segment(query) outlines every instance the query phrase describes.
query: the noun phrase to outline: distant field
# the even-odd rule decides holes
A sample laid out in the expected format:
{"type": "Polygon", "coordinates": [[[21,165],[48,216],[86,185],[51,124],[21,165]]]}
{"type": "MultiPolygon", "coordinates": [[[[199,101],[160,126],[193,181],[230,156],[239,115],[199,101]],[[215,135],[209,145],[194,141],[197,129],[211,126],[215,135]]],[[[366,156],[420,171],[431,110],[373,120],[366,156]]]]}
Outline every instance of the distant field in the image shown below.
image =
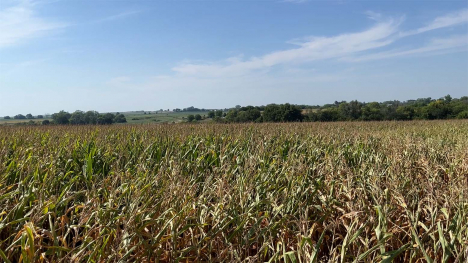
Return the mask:
{"type": "Polygon", "coordinates": [[[133,113],[123,113],[127,119],[127,123],[132,124],[155,123],[178,123],[186,121],[187,115],[194,115],[198,114],[207,116],[208,111],[201,112],[164,112],[147,114],[139,113],[131,112],[133,113]]]}
{"type": "Polygon", "coordinates": [[[396,262],[468,262],[468,121],[444,121],[226,124],[171,125],[49,126],[0,126],[0,260],[15,262],[396,262]]]}
{"type": "MultiPolygon", "coordinates": [[[[209,111],[198,111],[196,112],[165,112],[145,114],[142,112],[121,112],[125,115],[128,124],[134,124],[157,123],[178,123],[186,121],[187,115],[194,115],[199,114],[203,116],[207,117],[209,111]]],[[[7,120],[7,119],[0,118],[0,125],[5,125],[21,123],[30,121],[30,119],[11,119],[7,120]]],[[[44,119],[32,119],[32,121],[41,123],[44,119]]],[[[53,119],[47,119],[51,121],[53,119]]]]}
{"type": "MultiPolygon", "coordinates": [[[[35,122],[42,123],[43,120],[45,120],[48,118],[40,119],[5,119],[1,118],[0,121],[0,125],[4,125],[20,123],[27,122],[31,121],[31,120],[35,122]]],[[[51,121],[53,119],[47,119],[49,120],[51,121]]]]}

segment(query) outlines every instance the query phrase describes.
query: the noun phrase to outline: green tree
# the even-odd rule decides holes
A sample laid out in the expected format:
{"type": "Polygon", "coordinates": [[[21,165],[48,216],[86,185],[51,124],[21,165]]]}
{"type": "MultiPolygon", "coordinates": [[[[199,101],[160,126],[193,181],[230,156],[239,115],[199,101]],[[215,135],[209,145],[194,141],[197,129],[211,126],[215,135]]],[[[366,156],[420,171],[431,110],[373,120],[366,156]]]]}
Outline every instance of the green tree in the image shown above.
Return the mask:
{"type": "Polygon", "coordinates": [[[187,118],[188,122],[192,122],[195,118],[195,116],[193,115],[188,115],[187,118]]]}
{"type": "Polygon", "coordinates": [[[446,119],[451,112],[451,109],[449,108],[447,103],[443,100],[438,100],[430,103],[422,109],[423,118],[428,119],[446,119]]]}
{"type": "Polygon", "coordinates": [[[303,117],[301,109],[296,106],[287,103],[281,105],[271,104],[266,106],[263,113],[263,121],[268,122],[291,122],[302,121],[303,117]]]}
{"type": "Polygon", "coordinates": [[[14,116],[14,119],[25,119],[27,118],[23,115],[21,114],[17,114],[19,115],[14,116]]]}
{"type": "Polygon", "coordinates": [[[348,103],[341,103],[339,106],[340,112],[344,119],[347,120],[356,120],[360,119],[361,115],[362,103],[359,102],[355,100],[348,103]]]}
{"type": "Polygon", "coordinates": [[[202,118],[200,114],[197,114],[194,116],[195,120],[200,121],[202,118]]]}
{"type": "Polygon", "coordinates": [[[216,110],[215,114],[217,115],[215,116],[222,117],[223,117],[223,111],[221,110],[216,110]]]}
{"type": "Polygon", "coordinates": [[[127,122],[126,117],[122,114],[117,114],[114,119],[114,122],[117,123],[125,123],[127,122]]]}
{"type": "Polygon", "coordinates": [[[87,124],[86,120],[85,119],[85,113],[81,111],[75,111],[71,116],[69,122],[70,120],[70,124],[76,125],[80,125],[87,124]]]}
{"type": "Polygon", "coordinates": [[[109,125],[113,123],[114,123],[114,118],[115,118],[114,114],[110,113],[106,113],[106,114],[101,115],[98,117],[97,124],[105,125],[109,125]]]}
{"type": "Polygon", "coordinates": [[[226,116],[226,120],[229,122],[237,122],[238,120],[237,121],[238,110],[233,109],[228,112],[226,116]]]}
{"type": "Polygon", "coordinates": [[[280,106],[275,104],[270,104],[266,106],[263,113],[263,120],[266,122],[281,122],[282,120],[282,115],[280,106]]]}
{"type": "Polygon", "coordinates": [[[214,118],[215,116],[215,112],[213,111],[209,111],[208,114],[209,119],[210,118],[214,118]]]}
{"type": "Polygon", "coordinates": [[[62,110],[58,113],[54,113],[52,116],[52,120],[53,119],[55,124],[63,125],[68,124],[69,124],[69,120],[71,116],[71,114],[62,110]]]}
{"type": "Polygon", "coordinates": [[[404,106],[400,106],[396,109],[397,117],[398,120],[413,120],[415,116],[415,110],[413,106],[410,106],[406,105],[404,106]]]}
{"type": "Polygon", "coordinates": [[[34,119],[33,115],[30,113],[26,115],[26,118],[29,119],[34,119]]]}
{"type": "Polygon", "coordinates": [[[84,117],[86,125],[87,124],[97,124],[98,119],[100,115],[98,112],[94,111],[87,111],[84,117]]]}
{"type": "Polygon", "coordinates": [[[42,125],[49,125],[50,123],[50,121],[46,119],[47,120],[43,120],[42,123],[42,125]]]}
{"type": "Polygon", "coordinates": [[[325,122],[330,122],[339,121],[340,119],[340,112],[338,108],[330,108],[325,110],[319,111],[318,116],[318,121],[325,122]]]}
{"type": "Polygon", "coordinates": [[[37,115],[37,119],[42,119],[43,117],[43,115],[37,115]]]}
{"type": "Polygon", "coordinates": [[[461,112],[457,115],[458,120],[459,119],[468,119],[468,110],[461,112]]]}
{"type": "Polygon", "coordinates": [[[452,100],[452,98],[449,94],[444,97],[445,102],[450,103],[452,100]]]}
{"type": "Polygon", "coordinates": [[[361,116],[362,120],[370,121],[375,120],[382,120],[383,118],[383,116],[380,108],[380,104],[377,102],[371,102],[373,103],[368,103],[364,105],[361,109],[361,116]]]}
{"type": "Polygon", "coordinates": [[[293,122],[302,121],[303,117],[302,112],[303,111],[296,106],[295,106],[288,103],[281,105],[282,115],[282,121],[287,122],[293,122]]]}
{"type": "Polygon", "coordinates": [[[4,119],[11,119],[11,117],[9,116],[5,116],[4,119]]]}

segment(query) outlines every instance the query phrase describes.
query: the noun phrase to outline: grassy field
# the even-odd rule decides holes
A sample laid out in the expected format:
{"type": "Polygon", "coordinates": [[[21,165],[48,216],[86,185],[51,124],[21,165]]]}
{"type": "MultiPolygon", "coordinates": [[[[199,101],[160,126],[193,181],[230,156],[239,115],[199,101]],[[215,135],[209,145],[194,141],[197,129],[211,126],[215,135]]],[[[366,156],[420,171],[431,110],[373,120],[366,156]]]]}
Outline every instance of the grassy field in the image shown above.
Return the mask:
{"type": "MultiPolygon", "coordinates": [[[[188,115],[193,115],[200,114],[203,118],[203,116],[207,117],[209,111],[199,111],[195,112],[159,112],[157,113],[153,112],[146,114],[143,112],[123,112],[127,120],[127,124],[143,124],[156,123],[160,124],[167,123],[176,123],[185,122],[188,115]]],[[[11,125],[20,123],[29,122],[31,119],[6,119],[0,118],[0,125],[11,125]]],[[[46,119],[33,119],[32,121],[40,123],[46,119]]],[[[52,121],[52,118],[47,120],[52,121]]]]}
{"type": "Polygon", "coordinates": [[[199,112],[161,112],[155,113],[145,114],[141,112],[133,112],[123,113],[127,119],[127,123],[132,124],[157,123],[176,123],[185,122],[188,115],[194,115],[199,114],[206,117],[208,115],[208,111],[201,111],[199,112]]]}
{"type": "MultiPolygon", "coordinates": [[[[5,119],[1,118],[0,121],[0,125],[11,125],[21,123],[26,123],[30,121],[31,119],[5,119]]],[[[43,119],[34,119],[31,120],[33,121],[39,123],[37,124],[41,124],[43,120],[47,120],[52,121],[52,119],[45,118],[43,119]]]]}
{"type": "Polygon", "coordinates": [[[138,125],[46,127],[0,127],[0,258],[8,262],[162,262],[226,261],[265,262],[467,262],[468,255],[468,121],[417,121],[408,122],[256,124],[138,125]]]}

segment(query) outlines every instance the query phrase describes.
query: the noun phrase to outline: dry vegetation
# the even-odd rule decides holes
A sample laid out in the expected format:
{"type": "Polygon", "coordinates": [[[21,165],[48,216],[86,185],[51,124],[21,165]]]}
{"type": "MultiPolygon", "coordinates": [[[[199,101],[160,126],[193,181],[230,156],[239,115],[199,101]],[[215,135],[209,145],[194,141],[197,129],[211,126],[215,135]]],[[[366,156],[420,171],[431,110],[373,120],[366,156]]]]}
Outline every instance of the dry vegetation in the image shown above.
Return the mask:
{"type": "Polygon", "coordinates": [[[468,255],[468,122],[464,121],[411,122],[195,125],[181,125],[46,127],[0,127],[0,259],[13,262],[128,262],[220,261],[345,262],[467,262],[468,255]]]}

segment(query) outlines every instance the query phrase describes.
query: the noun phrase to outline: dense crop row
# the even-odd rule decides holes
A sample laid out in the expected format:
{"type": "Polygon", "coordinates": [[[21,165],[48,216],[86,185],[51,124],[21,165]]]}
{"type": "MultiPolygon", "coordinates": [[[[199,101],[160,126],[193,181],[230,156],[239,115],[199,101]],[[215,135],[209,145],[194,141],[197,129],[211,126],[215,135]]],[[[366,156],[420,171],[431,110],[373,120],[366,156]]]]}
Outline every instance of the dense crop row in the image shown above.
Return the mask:
{"type": "Polygon", "coordinates": [[[407,261],[466,262],[468,257],[468,123],[463,121],[425,122],[318,123],[233,125],[158,125],[136,126],[0,127],[0,258],[10,262],[129,261],[147,262],[198,261],[376,262],[407,261]]]}

